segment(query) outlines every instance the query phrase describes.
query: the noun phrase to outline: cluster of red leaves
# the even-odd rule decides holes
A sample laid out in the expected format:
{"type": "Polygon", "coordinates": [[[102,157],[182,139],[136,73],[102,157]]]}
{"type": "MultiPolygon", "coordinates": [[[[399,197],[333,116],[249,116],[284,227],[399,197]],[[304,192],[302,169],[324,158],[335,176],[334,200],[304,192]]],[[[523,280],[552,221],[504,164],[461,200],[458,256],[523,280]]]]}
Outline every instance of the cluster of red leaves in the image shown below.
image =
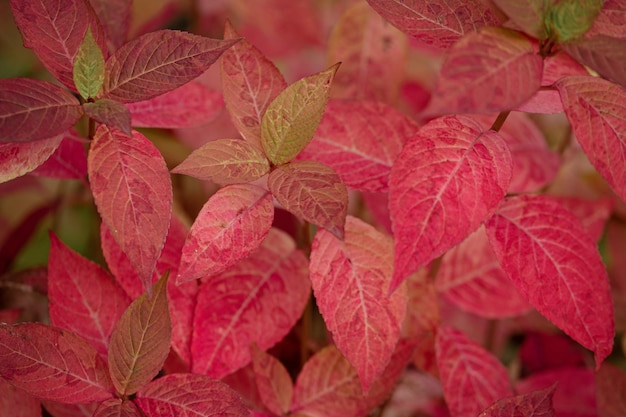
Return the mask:
{"type": "MultiPolygon", "coordinates": [[[[393,395],[382,412],[392,415],[471,416],[623,415],[626,405],[626,374],[604,361],[611,353],[616,330],[626,330],[620,249],[624,249],[626,185],[626,3],[622,0],[478,0],[464,1],[376,0],[345,2],[334,8],[321,2],[273,0],[223,2],[240,18],[242,38],[226,19],[223,41],[172,30],[158,30],[130,37],[130,0],[54,0],[39,2],[10,1],[12,14],[25,42],[58,83],[22,78],[0,79],[0,181],[10,184],[27,174],[82,181],[101,217],[100,246],[108,271],[65,246],[53,232],[46,275],[3,276],[48,294],[50,325],[28,322],[17,309],[0,309],[0,415],[41,416],[41,403],[52,416],[364,416],[393,395]],[[212,122],[224,106],[232,122],[228,136],[206,140],[170,171],[161,150],[134,127],[187,128],[212,122]],[[302,366],[292,370],[267,352],[311,316],[313,299],[333,343],[321,349],[301,330],[302,366]],[[219,185],[196,214],[189,229],[174,213],[175,200],[171,172],[219,185]],[[273,62],[250,41],[284,60],[293,73],[304,71],[287,58],[302,47],[326,48],[330,67],[289,84],[273,62]],[[525,319],[524,330],[554,325],[569,337],[527,332],[516,360],[508,370],[497,356],[497,338],[507,341],[525,319]],[[565,112],[568,133],[550,146],[529,114],[552,114],[565,112]],[[428,88],[411,79],[410,54],[440,61],[441,67],[428,88]],[[577,188],[583,172],[582,156],[607,183],[601,198],[587,199],[577,188]],[[273,227],[284,212],[317,228],[312,241],[273,227]],[[218,58],[221,83],[217,90],[198,80],[218,58]],[[403,390],[412,383],[429,394],[401,406],[403,390]],[[324,17],[339,13],[326,46],[321,35],[324,17]],[[610,262],[608,271],[597,245],[601,239],[610,262]],[[578,345],[594,352],[595,369],[578,345]],[[487,325],[487,338],[471,333],[487,325]],[[522,370],[511,377],[515,362],[522,370]]],[[[19,227],[0,239],[1,272],[8,270],[25,230],[19,227]]],[[[54,205],[31,215],[26,225],[37,224],[54,205]]]]}

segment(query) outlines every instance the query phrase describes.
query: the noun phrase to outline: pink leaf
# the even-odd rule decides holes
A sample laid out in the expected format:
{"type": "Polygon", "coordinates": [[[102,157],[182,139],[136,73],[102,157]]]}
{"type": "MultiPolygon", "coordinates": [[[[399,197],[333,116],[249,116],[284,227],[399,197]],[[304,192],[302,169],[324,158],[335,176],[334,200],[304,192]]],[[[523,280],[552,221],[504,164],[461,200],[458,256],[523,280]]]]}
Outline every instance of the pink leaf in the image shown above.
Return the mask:
{"type": "Polygon", "coordinates": [[[171,374],[152,382],[141,389],[138,393],[135,402],[147,416],[180,417],[249,417],[249,411],[243,404],[237,393],[233,391],[225,384],[202,375],[190,374],[171,374]]]}
{"type": "Polygon", "coordinates": [[[165,93],[181,86],[199,76],[215,62],[224,51],[238,40],[228,40],[224,41],[207,38],[189,33],[169,30],[161,30],[143,35],[125,44],[114,53],[107,61],[103,96],[108,98],[126,103],[147,100],[165,93]]]}
{"type": "Polygon", "coordinates": [[[101,403],[93,414],[93,417],[142,417],[142,415],[132,401],[125,400],[125,401],[118,398],[107,400],[101,403]]]}
{"type": "Polygon", "coordinates": [[[258,186],[247,184],[225,186],[211,197],[203,207],[192,226],[183,248],[177,281],[179,283],[219,274],[246,257],[253,251],[260,246],[267,235],[272,223],[274,212],[273,202],[270,194],[258,186]]]}
{"type": "Polygon", "coordinates": [[[578,76],[564,78],[556,83],[562,98],[564,108],[577,140],[598,172],[602,175],[620,198],[626,202],[626,91],[621,87],[599,78],[578,76]]]}
{"type": "Polygon", "coordinates": [[[400,89],[400,85],[404,77],[407,58],[407,43],[405,35],[389,24],[370,7],[365,2],[352,5],[343,13],[335,25],[330,37],[327,56],[327,62],[342,62],[342,66],[334,78],[330,96],[337,98],[358,100],[363,99],[378,100],[391,103],[397,99],[400,89]]]}
{"type": "Polygon", "coordinates": [[[395,242],[394,276],[390,290],[395,289],[406,276],[438,257],[463,240],[493,213],[505,194],[511,177],[511,156],[502,138],[493,131],[484,132],[476,122],[465,116],[448,116],[430,121],[406,145],[393,166],[390,176],[390,206],[395,242]]]}
{"type": "Polygon", "coordinates": [[[595,71],[603,77],[619,84],[626,88],[626,39],[619,39],[603,35],[598,35],[594,37],[579,39],[564,45],[564,50],[579,62],[587,66],[595,71]]]}
{"type": "Polygon", "coordinates": [[[354,367],[359,375],[363,392],[367,392],[376,378],[382,373],[389,361],[400,336],[400,330],[406,309],[407,299],[405,291],[398,291],[388,298],[386,292],[391,281],[393,266],[393,240],[355,217],[349,216],[346,222],[346,231],[344,241],[340,241],[327,231],[318,230],[311,248],[310,276],[317,304],[336,345],[346,358],[354,367]]]}
{"type": "Polygon", "coordinates": [[[461,332],[449,327],[441,327],[437,336],[437,360],[443,386],[444,395],[452,417],[463,417],[477,414],[501,398],[513,395],[506,369],[493,355],[471,340],[461,332]]]}
{"type": "Polygon", "coordinates": [[[62,134],[51,138],[34,142],[18,143],[0,143],[0,183],[6,182],[32,171],[43,164],[49,158],[52,156],[59,146],[63,137],[62,134]]]}
{"type": "MultiPolygon", "coordinates": [[[[252,143],[260,146],[261,130],[260,126],[262,117],[269,103],[286,88],[287,84],[282,75],[275,65],[247,40],[243,39],[224,53],[221,62],[222,86],[226,106],[235,125],[245,139],[252,143]]],[[[235,39],[239,36],[230,23],[226,23],[224,39],[235,39]]]]}
{"type": "Polygon", "coordinates": [[[445,295],[448,300],[460,308],[480,316],[490,318],[501,318],[520,315],[526,312],[532,308],[525,299],[521,296],[500,265],[489,243],[484,227],[481,227],[456,247],[444,255],[436,280],[437,290],[445,295]]]}
{"type": "Polygon", "coordinates": [[[194,127],[211,122],[223,108],[224,104],[220,93],[198,82],[190,82],[180,87],[149,100],[132,103],[127,105],[132,117],[132,125],[138,127],[182,128],[194,127]]]}
{"type": "Polygon", "coordinates": [[[406,141],[418,131],[417,123],[385,103],[362,101],[343,101],[331,99],[327,105],[324,116],[311,142],[298,156],[299,160],[311,159],[332,167],[336,171],[347,186],[363,191],[388,191],[388,176],[392,165],[406,141]]]}
{"type": "Polygon", "coordinates": [[[552,399],[556,388],[556,384],[548,388],[541,390],[533,391],[529,393],[502,399],[496,402],[481,413],[478,417],[555,417],[555,411],[552,405],[552,399]]]}
{"type": "Polygon", "coordinates": [[[79,102],[70,92],[63,88],[45,81],[24,78],[0,79],[0,142],[29,142],[53,137],[64,132],[73,126],[79,119],[83,112],[79,102]]]}
{"type": "Polygon", "coordinates": [[[611,215],[615,206],[615,200],[609,197],[596,200],[590,200],[574,197],[556,197],[559,203],[570,211],[580,220],[583,227],[589,234],[593,241],[598,242],[601,238],[603,234],[605,226],[611,215]]]}
{"type": "Polygon", "coordinates": [[[269,349],[287,334],[301,315],[310,293],[307,259],[296,247],[292,239],[283,232],[272,228],[263,244],[247,258],[221,274],[210,277],[202,284],[198,298],[194,322],[194,333],[192,341],[193,372],[207,374],[215,378],[219,378],[247,364],[251,359],[249,346],[253,341],[262,349],[269,349]]]}
{"type": "Polygon", "coordinates": [[[274,357],[266,353],[253,343],[251,350],[256,383],[259,393],[264,405],[273,413],[277,415],[286,415],[289,411],[293,394],[293,383],[288,372],[282,364],[274,357]]]}
{"type": "Polygon", "coordinates": [[[251,182],[269,173],[270,169],[269,162],[260,149],[246,141],[237,139],[219,139],[209,142],[197,149],[172,171],[173,173],[184,174],[203,180],[209,180],[221,185],[251,182]]]}
{"type": "Polygon", "coordinates": [[[618,417],[626,415],[626,373],[621,369],[605,362],[596,373],[595,378],[597,406],[598,408],[598,416],[603,417],[618,417]]]}
{"type": "Polygon", "coordinates": [[[548,196],[523,195],[507,199],[500,207],[497,212],[486,224],[489,240],[501,265],[520,293],[542,314],[580,344],[595,352],[597,367],[612,350],[614,331],[614,317],[607,274],[594,242],[584,230],[577,218],[548,196]]]}
{"type": "Polygon", "coordinates": [[[71,332],[37,323],[25,323],[11,326],[0,324],[0,375],[16,386],[42,399],[72,403],[85,403],[112,398],[113,387],[105,363],[94,348],[82,339],[71,332]]]}
{"type": "Polygon", "coordinates": [[[86,115],[90,118],[98,122],[106,125],[110,128],[115,128],[122,131],[130,136],[132,134],[131,129],[131,116],[129,111],[124,104],[114,100],[106,99],[99,99],[94,102],[90,102],[83,104],[83,108],[86,115]]]}
{"type": "Polygon", "coordinates": [[[155,377],[161,369],[170,351],[171,335],[171,320],[169,314],[166,291],[167,285],[167,273],[155,284],[152,290],[151,299],[146,291],[128,307],[112,332],[108,359],[109,369],[113,382],[118,393],[125,396],[131,395],[155,377]]]}
{"type": "Polygon", "coordinates": [[[70,129],[64,136],[59,146],[53,154],[41,165],[30,173],[34,175],[52,178],[71,179],[84,179],[87,175],[87,155],[83,144],[77,140],[79,134],[75,131],[70,129]]]}
{"type": "Polygon", "coordinates": [[[552,2],[543,0],[493,0],[496,6],[501,9],[515,26],[534,38],[542,40],[547,38],[546,29],[544,19],[547,11],[552,2]]]}
{"type": "Polygon", "coordinates": [[[51,74],[69,88],[77,92],[73,80],[73,68],[74,60],[89,27],[95,39],[106,58],[106,42],[103,30],[94,11],[87,0],[47,0],[43,2],[37,2],[17,0],[11,0],[11,6],[15,20],[22,34],[25,46],[32,49],[51,74]]]}
{"type": "Polygon", "coordinates": [[[64,245],[55,235],[50,234],[51,244],[48,268],[48,288],[50,315],[52,324],[72,331],[90,343],[103,357],[107,356],[109,341],[114,327],[130,303],[128,296],[100,266],[84,258],[64,245]]]}
{"type": "Polygon", "coordinates": [[[4,416],[19,417],[41,417],[42,415],[40,401],[26,392],[12,385],[7,381],[1,378],[0,379],[0,415],[4,416]]]}
{"type": "Polygon", "coordinates": [[[299,161],[280,166],[271,172],[268,178],[268,186],[270,191],[282,207],[296,216],[316,225],[325,228],[339,238],[343,239],[345,219],[347,213],[348,197],[347,188],[333,169],[322,164],[312,161],[299,161]]]}
{"type": "Polygon", "coordinates": [[[472,113],[494,113],[513,109],[530,98],[540,87],[543,64],[543,60],[534,50],[530,41],[518,32],[502,28],[486,28],[477,33],[473,33],[466,36],[451,48],[442,67],[436,87],[425,113],[431,115],[437,115],[463,112],[472,113]]]}
{"type": "Polygon", "coordinates": [[[112,130],[102,124],[97,130],[88,155],[88,168],[92,191],[99,213],[123,251],[133,264],[145,288],[150,288],[153,271],[164,244],[170,222],[172,199],[172,189],[168,170],[160,153],[152,143],[140,133],[136,132],[130,137],[117,130],[112,130]]]}
{"type": "Polygon", "coordinates": [[[130,28],[133,0],[88,0],[102,24],[109,46],[109,50],[115,51],[125,43],[130,28]]]}
{"type": "Polygon", "coordinates": [[[438,48],[446,49],[466,34],[473,32],[484,26],[499,26],[500,21],[484,2],[477,0],[444,0],[427,1],[423,0],[368,0],[369,4],[385,19],[405,33],[420,41],[438,48]]]}
{"type": "Polygon", "coordinates": [[[611,36],[618,38],[626,38],[626,0],[606,0],[601,11],[597,16],[592,26],[585,36],[591,36],[601,34],[611,36]]]}

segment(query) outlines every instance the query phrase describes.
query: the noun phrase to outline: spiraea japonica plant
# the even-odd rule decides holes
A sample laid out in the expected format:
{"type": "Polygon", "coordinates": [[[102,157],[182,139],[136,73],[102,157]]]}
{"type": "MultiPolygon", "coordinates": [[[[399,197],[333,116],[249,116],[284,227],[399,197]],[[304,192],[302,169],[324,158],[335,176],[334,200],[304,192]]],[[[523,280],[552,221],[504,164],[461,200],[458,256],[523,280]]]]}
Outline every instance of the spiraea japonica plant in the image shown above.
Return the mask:
{"type": "Polygon", "coordinates": [[[313,417],[404,416],[463,417],[626,416],[626,256],[626,0],[222,0],[106,0],[0,1],[0,406],[0,416],[104,417],[201,416],[313,417]]]}

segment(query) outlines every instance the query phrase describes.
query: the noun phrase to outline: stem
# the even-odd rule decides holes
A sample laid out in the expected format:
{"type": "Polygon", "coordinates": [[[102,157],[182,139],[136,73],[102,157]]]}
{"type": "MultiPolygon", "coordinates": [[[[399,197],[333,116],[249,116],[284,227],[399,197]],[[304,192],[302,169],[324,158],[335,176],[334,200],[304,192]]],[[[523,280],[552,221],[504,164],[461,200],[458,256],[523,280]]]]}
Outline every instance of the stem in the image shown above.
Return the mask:
{"type": "Polygon", "coordinates": [[[506,112],[501,112],[497,117],[490,129],[496,132],[500,132],[499,131],[508,117],[510,113],[510,111],[504,111],[506,112]]]}
{"type": "Polygon", "coordinates": [[[431,264],[426,278],[432,282],[434,282],[440,268],[442,262],[443,256],[443,255],[434,260],[431,264]]]}
{"type": "Polygon", "coordinates": [[[95,136],[96,125],[95,124],[95,120],[91,118],[89,118],[88,121],[88,136],[90,140],[93,140],[95,136]]]}

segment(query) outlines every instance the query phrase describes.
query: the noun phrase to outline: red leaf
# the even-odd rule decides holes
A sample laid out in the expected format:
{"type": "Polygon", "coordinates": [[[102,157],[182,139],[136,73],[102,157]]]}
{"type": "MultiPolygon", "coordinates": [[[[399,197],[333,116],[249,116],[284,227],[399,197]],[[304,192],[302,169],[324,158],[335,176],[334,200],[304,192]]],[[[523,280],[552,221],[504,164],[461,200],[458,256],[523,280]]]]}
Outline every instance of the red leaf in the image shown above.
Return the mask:
{"type": "Polygon", "coordinates": [[[116,240],[136,269],[145,288],[150,288],[152,275],[167,235],[171,215],[172,191],[169,173],[162,156],[153,144],[141,134],[136,132],[130,137],[117,130],[112,130],[102,124],[97,130],[88,155],[88,168],[91,187],[99,213],[116,240]]]}
{"type": "Polygon", "coordinates": [[[399,94],[400,86],[405,74],[405,68],[407,60],[407,43],[405,35],[389,24],[369,6],[364,2],[353,5],[344,12],[335,25],[329,40],[327,62],[342,62],[342,66],[334,78],[330,96],[337,98],[360,100],[365,99],[385,101],[390,103],[395,102],[399,94]]]}
{"type": "Polygon", "coordinates": [[[359,375],[363,392],[367,392],[376,378],[384,371],[399,339],[401,326],[406,310],[407,299],[405,291],[398,291],[388,298],[386,292],[391,281],[393,265],[393,243],[391,239],[359,219],[349,216],[346,222],[346,230],[344,242],[340,241],[327,231],[318,230],[311,248],[310,277],[315,294],[316,302],[336,345],[346,358],[354,367],[359,375]]]}
{"type": "Polygon", "coordinates": [[[546,196],[524,195],[507,199],[500,207],[497,212],[486,224],[489,240],[501,265],[520,293],[542,314],[580,344],[595,352],[597,367],[612,350],[614,331],[614,317],[607,274],[595,244],[582,227],[578,219],[555,201],[546,196]]]}
{"type": "Polygon", "coordinates": [[[444,395],[452,417],[463,417],[477,414],[501,398],[513,395],[506,369],[493,355],[471,340],[461,332],[450,327],[441,327],[437,336],[437,360],[443,386],[444,395]]]}
{"type": "Polygon", "coordinates": [[[32,171],[43,164],[47,159],[51,157],[59,146],[63,138],[62,134],[54,137],[35,142],[17,143],[0,143],[0,183],[6,182],[32,171]]]}
{"type": "Polygon", "coordinates": [[[216,40],[184,32],[168,30],[160,30],[155,32],[148,33],[125,44],[114,53],[107,61],[103,96],[108,98],[126,103],[147,100],[155,97],[177,88],[199,76],[215,62],[224,51],[238,40],[216,40]]]}
{"type": "Polygon", "coordinates": [[[264,405],[273,413],[277,415],[286,415],[289,411],[293,394],[293,383],[288,372],[278,359],[264,352],[253,343],[251,350],[256,383],[259,393],[264,405]]]}
{"type": "Polygon", "coordinates": [[[554,369],[564,367],[579,367],[586,366],[588,355],[579,345],[570,338],[561,334],[553,334],[531,331],[524,334],[524,340],[519,349],[519,358],[521,362],[522,370],[523,374],[532,374],[550,369],[554,369]]]}
{"type": "Polygon", "coordinates": [[[243,366],[251,360],[249,344],[254,341],[261,349],[269,349],[287,334],[301,315],[310,293],[310,285],[308,279],[308,263],[306,257],[296,249],[295,244],[287,234],[272,228],[262,246],[245,259],[220,275],[211,276],[202,284],[198,297],[194,323],[194,332],[192,342],[193,372],[207,374],[217,379],[243,366]]]}
{"type": "Polygon", "coordinates": [[[532,375],[516,384],[516,391],[521,394],[526,394],[538,390],[547,388],[557,383],[556,389],[553,398],[553,406],[556,416],[561,417],[598,417],[598,412],[596,405],[594,375],[590,369],[582,368],[562,368],[532,375]]]}
{"type": "MultiPolygon", "coordinates": [[[[287,84],[282,75],[272,62],[268,59],[256,48],[246,40],[243,39],[223,54],[221,62],[222,86],[226,106],[236,127],[244,138],[252,143],[260,146],[261,131],[260,126],[262,117],[270,102],[286,88],[287,84]]],[[[240,37],[228,21],[225,28],[224,39],[235,39],[240,37]]]]}
{"type": "Polygon", "coordinates": [[[69,179],[84,179],[87,175],[87,155],[83,143],[77,140],[79,134],[72,129],[65,134],[59,146],[53,154],[41,165],[30,173],[34,175],[52,178],[69,179]]]}
{"type": "Polygon", "coordinates": [[[269,162],[260,149],[246,141],[237,139],[218,139],[207,143],[194,151],[179,165],[171,171],[174,173],[185,174],[203,180],[209,180],[221,185],[251,182],[269,173],[270,169],[269,162]]]}
{"type": "Polygon", "coordinates": [[[577,140],[595,168],[606,180],[620,198],[626,202],[626,90],[610,82],[599,78],[578,76],[564,78],[556,83],[562,98],[564,108],[577,140]]]}
{"type": "Polygon", "coordinates": [[[626,415],[626,373],[621,369],[605,362],[596,373],[595,378],[597,406],[599,417],[618,417],[626,415]]]}
{"type": "Polygon", "coordinates": [[[583,227],[588,233],[594,242],[598,242],[601,238],[606,224],[610,217],[615,207],[615,200],[609,197],[603,198],[596,200],[589,200],[581,198],[571,197],[556,197],[559,203],[570,211],[580,220],[583,227]]]}
{"type": "Polygon", "coordinates": [[[50,401],[44,401],[42,404],[46,410],[54,417],[92,417],[99,404],[99,402],[84,404],[68,404],[50,401]]]}
{"type": "Polygon", "coordinates": [[[0,79],[0,142],[29,142],[53,137],[64,132],[73,126],[80,118],[83,111],[78,100],[68,91],[58,86],[44,81],[24,78],[0,79]]]}
{"type": "Polygon", "coordinates": [[[170,351],[171,337],[171,320],[169,314],[166,292],[167,278],[167,273],[155,284],[150,299],[148,293],[144,293],[129,306],[121,317],[112,333],[108,358],[109,369],[113,382],[118,393],[125,396],[131,395],[155,377],[161,369],[170,351]]]}
{"type": "Polygon", "coordinates": [[[79,337],[70,332],[54,327],[47,326],[37,323],[24,323],[16,325],[8,325],[0,324],[0,375],[16,386],[42,399],[72,403],[85,403],[112,398],[113,387],[105,363],[93,347],[79,337]]]}
{"type": "Polygon", "coordinates": [[[184,85],[157,97],[147,100],[128,104],[127,107],[130,111],[132,118],[132,125],[138,127],[179,128],[185,128],[199,126],[211,122],[223,108],[224,104],[220,93],[198,82],[190,82],[184,85]]]}
{"type": "Polygon", "coordinates": [[[532,308],[525,299],[521,296],[500,265],[489,243],[484,227],[481,227],[460,244],[444,255],[436,280],[437,290],[445,295],[447,299],[461,309],[486,318],[504,318],[523,314],[532,308]]]}
{"type": "Polygon", "coordinates": [[[0,377],[0,416],[23,417],[40,417],[42,416],[40,401],[26,392],[12,385],[7,381],[6,381],[0,377]]]}
{"type": "Polygon", "coordinates": [[[581,63],[587,66],[595,71],[603,77],[622,85],[624,88],[626,84],[626,39],[619,39],[603,35],[598,35],[594,37],[579,39],[564,45],[565,51],[581,63]]]}
{"type": "Polygon", "coordinates": [[[142,417],[142,415],[132,401],[125,400],[125,401],[118,398],[107,400],[101,403],[93,414],[93,417],[142,417]]]}
{"type": "Polygon", "coordinates": [[[271,195],[265,190],[257,186],[249,184],[227,186],[221,189],[212,196],[203,207],[191,228],[183,248],[177,281],[179,284],[188,281],[214,275],[224,271],[244,258],[261,245],[271,227],[274,214],[274,208],[271,195]]]}
{"type": "Polygon", "coordinates": [[[22,310],[18,309],[10,309],[2,308],[4,309],[0,309],[0,323],[13,324],[17,323],[22,313],[22,310]]]}
{"type": "Polygon", "coordinates": [[[51,244],[48,268],[48,292],[51,324],[70,330],[80,336],[91,344],[103,357],[107,356],[109,341],[114,327],[130,303],[130,299],[124,292],[100,266],[84,258],[64,245],[55,235],[50,234],[51,244]]]}
{"type": "Polygon", "coordinates": [[[471,113],[491,113],[510,110],[528,100],[540,87],[543,64],[543,59],[534,51],[532,43],[520,33],[504,28],[486,28],[477,33],[473,33],[466,36],[451,48],[442,67],[436,87],[425,113],[431,115],[449,114],[462,112],[471,113]]]}
{"type": "Polygon", "coordinates": [[[477,0],[437,0],[433,1],[417,0],[368,0],[369,4],[385,19],[405,33],[420,41],[438,48],[444,49],[449,47],[464,35],[475,31],[482,26],[499,26],[500,21],[484,2],[477,0]]]}
{"type": "Polygon", "coordinates": [[[280,166],[271,172],[268,178],[268,187],[270,191],[283,208],[306,221],[328,230],[340,239],[343,239],[345,219],[347,213],[348,197],[347,188],[333,169],[322,164],[312,161],[299,161],[280,166]]]}
{"type": "Polygon", "coordinates": [[[418,131],[418,125],[409,118],[392,107],[380,102],[330,100],[326,108],[325,113],[312,141],[298,156],[299,160],[311,159],[332,167],[336,171],[347,186],[363,191],[388,191],[388,176],[392,165],[406,141],[418,131]]]}
{"type": "Polygon", "coordinates": [[[171,374],[156,380],[147,385],[138,392],[135,402],[147,416],[176,417],[249,417],[249,410],[244,406],[236,392],[232,391],[228,386],[221,382],[213,380],[203,375],[189,374],[171,374]]]}
{"type": "Polygon", "coordinates": [[[131,19],[133,0],[88,0],[102,24],[109,46],[109,50],[114,51],[125,43],[131,24],[131,19]]]}
{"type": "MultiPolygon", "coordinates": [[[[51,74],[69,88],[77,92],[73,80],[73,68],[74,60],[89,27],[95,39],[106,57],[106,42],[103,30],[94,11],[87,0],[47,0],[43,2],[37,2],[18,0],[11,0],[11,6],[15,20],[22,34],[25,46],[32,49],[51,74]]],[[[46,127],[54,126],[50,122],[46,127]]]]}
{"type": "Polygon", "coordinates": [[[481,413],[478,417],[555,417],[555,411],[552,405],[552,400],[557,384],[543,390],[534,391],[530,393],[502,399],[496,402],[481,413]]]}
{"type": "Polygon", "coordinates": [[[129,111],[125,105],[117,101],[108,99],[99,99],[94,102],[90,102],[83,104],[83,108],[86,115],[98,122],[106,125],[111,128],[115,128],[122,131],[130,136],[132,134],[131,129],[131,116],[129,111]]]}
{"type": "Polygon", "coordinates": [[[602,34],[619,38],[626,38],[626,0],[606,0],[602,9],[594,21],[593,25],[586,34],[586,36],[590,36],[598,34],[602,34]]]}
{"type": "Polygon", "coordinates": [[[484,132],[474,120],[463,116],[448,116],[430,121],[406,145],[393,166],[390,176],[390,206],[395,242],[394,276],[390,290],[395,289],[406,276],[443,254],[464,239],[491,215],[505,195],[511,176],[511,156],[502,138],[493,131],[484,132]]]}

